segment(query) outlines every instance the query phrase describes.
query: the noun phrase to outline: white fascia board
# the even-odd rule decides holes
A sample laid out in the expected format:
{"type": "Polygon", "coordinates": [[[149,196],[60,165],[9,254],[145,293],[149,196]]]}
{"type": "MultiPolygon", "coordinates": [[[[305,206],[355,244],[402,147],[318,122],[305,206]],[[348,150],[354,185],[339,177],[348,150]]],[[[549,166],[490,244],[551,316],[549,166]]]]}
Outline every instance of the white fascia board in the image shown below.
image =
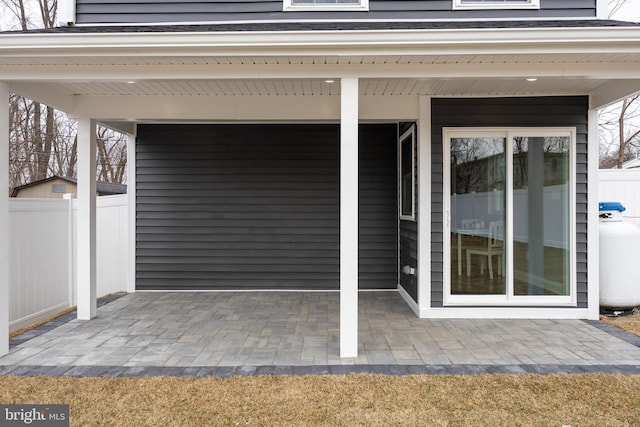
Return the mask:
{"type": "Polygon", "coordinates": [[[640,92],[640,79],[634,80],[625,80],[613,81],[601,87],[592,93],[590,99],[590,109],[601,109],[620,101],[628,97],[632,96],[636,93],[640,92]]]}
{"type": "Polygon", "coordinates": [[[131,121],[118,121],[100,120],[99,123],[101,125],[112,130],[128,135],[136,135],[137,131],[137,127],[135,122],[131,121]]]}
{"type": "Polygon", "coordinates": [[[149,56],[160,55],[180,56],[191,55],[254,55],[258,56],[320,54],[345,55],[384,54],[401,54],[405,51],[428,53],[484,53],[560,53],[637,52],[640,39],[640,27],[601,27],[595,28],[538,28],[462,29],[332,31],[262,32],[104,33],[86,33],[59,34],[55,33],[5,34],[0,36],[3,46],[0,56],[33,55],[51,56],[78,55],[96,56],[115,55],[149,56]]]}
{"type": "Polygon", "coordinates": [[[24,97],[46,104],[46,105],[62,111],[72,111],[74,104],[72,97],[53,88],[49,85],[41,83],[33,83],[13,82],[10,86],[11,91],[24,97]]]}
{"type": "MultiPolygon", "coordinates": [[[[132,122],[150,119],[185,120],[251,121],[283,120],[334,121],[340,120],[340,96],[288,96],[127,96],[125,103],[120,96],[73,97],[76,103],[70,113],[75,116],[84,115],[101,118],[109,126],[109,120],[124,120],[132,122]]],[[[415,120],[418,115],[418,98],[414,96],[368,96],[360,95],[360,120],[415,120]]],[[[111,126],[126,133],[133,133],[126,129],[126,124],[115,124],[111,126]]]]}
{"type": "Polygon", "coordinates": [[[0,74],[8,81],[16,82],[23,81],[84,81],[88,80],[121,82],[131,80],[184,80],[237,79],[321,79],[332,78],[338,75],[349,75],[365,79],[376,78],[440,79],[445,77],[449,79],[460,78],[524,78],[534,76],[540,78],[545,77],[619,79],[640,79],[640,68],[637,61],[622,62],[606,61],[587,63],[538,63],[528,62],[524,56],[521,63],[476,63],[412,64],[313,64],[287,65],[270,64],[186,65],[109,65],[79,66],[66,63],[62,59],[60,65],[51,64],[47,67],[35,65],[1,65],[2,60],[0,57],[0,74]]]}

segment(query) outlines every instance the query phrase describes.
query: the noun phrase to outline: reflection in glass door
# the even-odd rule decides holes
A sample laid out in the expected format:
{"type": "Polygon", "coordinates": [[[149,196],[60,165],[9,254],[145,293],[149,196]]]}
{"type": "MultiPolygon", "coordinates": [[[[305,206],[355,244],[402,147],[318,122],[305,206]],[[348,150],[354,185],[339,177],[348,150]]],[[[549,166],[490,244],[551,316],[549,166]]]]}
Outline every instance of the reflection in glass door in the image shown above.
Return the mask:
{"type": "Polygon", "coordinates": [[[526,137],[518,136],[513,138],[512,154],[513,158],[513,251],[514,295],[569,295],[570,271],[570,189],[570,160],[569,153],[570,141],[569,137],[526,137]]]}
{"type": "Polygon", "coordinates": [[[533,305],[542,303],[575,304],[575,272],[573,266],[575,258],[575,190],[573,177],[575,129],[536,129],[486,130],[478,129],[445,129],[445,174],[444,225],[445,303],[458,304],[514,304],[533,305]]]}
{"type": "Polygon", "coordinates": [[[505,282],[505,247],[504,242],[506,163],[505,150],[506,138],[496,137],[465,137],[450,139],[450,242],[451,294],[504,295],[506,291],[505,282]]]}

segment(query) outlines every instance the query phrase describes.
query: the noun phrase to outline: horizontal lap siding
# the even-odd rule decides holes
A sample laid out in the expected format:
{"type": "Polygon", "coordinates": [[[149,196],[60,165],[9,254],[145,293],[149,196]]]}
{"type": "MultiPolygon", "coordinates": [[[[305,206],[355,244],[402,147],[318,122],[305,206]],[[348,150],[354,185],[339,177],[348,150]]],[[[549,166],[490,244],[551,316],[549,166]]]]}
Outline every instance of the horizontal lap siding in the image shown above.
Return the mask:
{"type": "MultiPolygon", "coordinates": [[[[137,289],[337,289],[339,274],[339,127],[332,125],[141,125],[138,132],[137,149],[137,289]]],[[[388,208],[379,214],[361,217],[361,230],[365,254],[361,260],[361,287],[380,287],[396,268],[389,259],[389,224],[396,221],[388,217],[388,208]]],[[[366,205],[395,204],[395,193],[385,192],[385,184],[362,178],[361,198],[366,205]]],[[[368,176],[377,177],[381,165],[373,164],[368,176]]]]}
{"type": "Polygon", "coordinates": [[[587,121],[588,97],[572,97],[504,98],[464,99],[432,99],[432,241],[432,272],[431,276],[432,288],[432,307],[441,307],[443,303],[443,149],[443,127],[576,127],[576,167],[575,171],[576,189],[576,259],[577,301],[580,308],[587,307],[587,251],[587,121]]]}
{"type": "Polygon", "coordinates": [[[381,124],[377,125],[360,125],[359,160],[359,283],[361,289],[396,289],[398,281],[398,244],[396,144],[397,128],[395,124],[381,124]]]}
{"type": "Polygon", "coordinates": [[[203,0],[178,1],[173,0],[76,0],[76,22],[81,24],[102,23],[149,23],[172,22],[204,22],[227,21],[267,20],[368,19],[408,19],[513,18],[535,17],[546,18],[578,17],[587,18],[595,17],[595,0],[541,0],[541,10],[478,10],[452,11],[452,0],[370,0],[369,12],[330,11],[324,12],[283,12],[283,2],[271,0],[241,0],[237,1],[203,0]]]}

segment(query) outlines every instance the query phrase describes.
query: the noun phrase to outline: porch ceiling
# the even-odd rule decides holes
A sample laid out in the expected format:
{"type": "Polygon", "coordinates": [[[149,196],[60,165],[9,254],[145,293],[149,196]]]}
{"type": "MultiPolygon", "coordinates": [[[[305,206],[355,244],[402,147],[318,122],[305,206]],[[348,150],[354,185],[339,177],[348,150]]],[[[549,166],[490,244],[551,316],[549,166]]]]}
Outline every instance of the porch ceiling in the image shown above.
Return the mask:
{"type": "MultiPolygon", "coordinates": [[[[287,117],[288,109],[279,104],[299,102],[291,111],[310,109],[325,101],[324,113],[317,116],[320,120],[336,118],[339,113],[340,77],[360,77],[360,95],[366,97],[396,97],[387,107],[380,105],[363,119],[413,119],[418,105],[410,99],[420,96],[446,97],[591,95],[595,106],[601,106],[640,90],[640,51],[625,49],[621,51],[606,52],[494,54],[485,52],[474,54],[446,54],[352,55],[341,51],[334,55],[184,55],[102,55],[98,54],[56,55],[0,52],[0,73],[15,92],[76,115],[90,114],[98,119],[138,121],[144,119],[210,120],[212,116],[204,114],[202,108],[207,108],[207,100],[225,99],[235,106],[234,112],[221,115],[219,120],[274,120],[276,113],[264,115],[265,110],[281,111],[280,118],[287,117]],[[255,98],[262,98],[264,104],[243,115],[255,98]],[[143,116],[132,108],[122,109],[122,98],[147,114],[143,116]],[[398,111],[398,106],[408,102],[414,106],[398,111]],[[327,83],[326,79],[335,79],[337,83],[327,83]],[[537,81],[526,81],[533,76],[537,81]]],[[[292,119],[310,119],[306,115],[293,114],[292,119]]]]}
{"type": "MultiPolygon", "coordinates": [[[[233,96],[340,96],[340,85],[335,82],[328,83],[323,79],[222,79],[220,80],[193,80],[116,82],[112,81],[94,82],[56,82],[47,84],[51,89],[69,96],[86,96],[90,97],[113,96],[214,96],[218,97],[233,96]]],[[[366,96],[506,96],[515,94],[532,95],[573,95],[590,93],[608,83],[606,79],[546,78],[531,82],[523,78],[485,78],[479,79],[447,78],[431,79],[363,79],[360,86],[360,95],[366,96]]]]}

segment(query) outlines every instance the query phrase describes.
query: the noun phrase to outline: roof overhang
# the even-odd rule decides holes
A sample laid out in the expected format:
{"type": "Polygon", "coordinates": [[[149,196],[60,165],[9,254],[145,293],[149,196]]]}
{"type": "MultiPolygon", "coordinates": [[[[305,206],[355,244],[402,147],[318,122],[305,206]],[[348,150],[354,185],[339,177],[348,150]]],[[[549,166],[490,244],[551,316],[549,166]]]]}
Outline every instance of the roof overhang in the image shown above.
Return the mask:
{"type": "Polygon", "coordinates": [[[411,118],[416,113],[418,96],[517,96],[590,95],[593,108],[601,107],[640,90],[640,26],[618,27],[535,28],[396,29],[321,31],[205,31],[139,32],[5,33],[0,36],[0,75],[17,92],[78,116],[88,116],[104,120],[207,120],[214,116],[220,120],[274,120],[276,116],[299,120],[313,118],[331,120],[339,116],[339,85],[327,86],[324,80],[359,76],[361,97],[375,102],[362,104],[361,115],[365,118],[411,118]],[[526,82],[529,77],[538,78],[537,82],[526,82]]]}

